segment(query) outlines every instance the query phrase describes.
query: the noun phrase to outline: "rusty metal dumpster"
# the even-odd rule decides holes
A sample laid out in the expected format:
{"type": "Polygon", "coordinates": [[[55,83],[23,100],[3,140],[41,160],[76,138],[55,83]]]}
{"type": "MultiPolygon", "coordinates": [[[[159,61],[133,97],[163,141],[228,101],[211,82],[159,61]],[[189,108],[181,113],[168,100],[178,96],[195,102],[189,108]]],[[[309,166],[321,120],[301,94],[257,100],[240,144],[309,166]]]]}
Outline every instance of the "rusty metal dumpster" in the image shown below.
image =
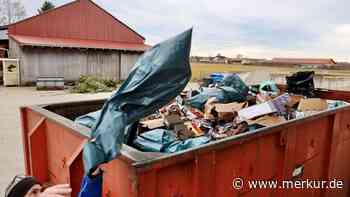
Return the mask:
{"type": "MultiPolygon", "coordinates": [[[[114,197],[172,197],[263,196],[350,196],[350,105],[333,110],[323,112],[301,119],[297,119],[272,127],[259,129],[253,132],[242,134],[221,140],[196,148],[172,154],[143,153],[125,144],[122,149],[122,156],[104,165],[103,184],[103,196],[114,197]],[[325,180],[338,179],[344,182],[342,189],[280,189],[254,189],[247,187],[240,189],[234,189],[233,180],[239,176],[245,181],[252,180],[292,180],[296,179],[325,180]]],[[[26,173],[37,177],[40,181],[53,184],[62,183],[70,183],[73,189],[73,196],[77,196],[83,174],[82,149],[89,136],[89,129],[72,122],[76,117],[98,109],[103,105],[103,100],[54,104],[35,106],[22,107],[21,112],[26,173]]],[[[350,101],[350,92],[345,92],[325,90],[317,90],[317,95],[323,98],[350,101]]]]}

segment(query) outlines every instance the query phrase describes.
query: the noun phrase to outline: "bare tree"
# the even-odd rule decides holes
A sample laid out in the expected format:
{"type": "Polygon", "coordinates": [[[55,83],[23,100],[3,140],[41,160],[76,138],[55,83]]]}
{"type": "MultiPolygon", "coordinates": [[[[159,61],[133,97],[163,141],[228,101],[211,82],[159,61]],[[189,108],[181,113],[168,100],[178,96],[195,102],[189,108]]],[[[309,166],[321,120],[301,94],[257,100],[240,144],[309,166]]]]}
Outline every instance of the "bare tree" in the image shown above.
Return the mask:
{"type": "Polygon", "coordinates": [[[22,19],[26,16],[26,12],[25,9],[20,0],[0,0],[0,25],[5,25],[10,24],[22,19]]]}

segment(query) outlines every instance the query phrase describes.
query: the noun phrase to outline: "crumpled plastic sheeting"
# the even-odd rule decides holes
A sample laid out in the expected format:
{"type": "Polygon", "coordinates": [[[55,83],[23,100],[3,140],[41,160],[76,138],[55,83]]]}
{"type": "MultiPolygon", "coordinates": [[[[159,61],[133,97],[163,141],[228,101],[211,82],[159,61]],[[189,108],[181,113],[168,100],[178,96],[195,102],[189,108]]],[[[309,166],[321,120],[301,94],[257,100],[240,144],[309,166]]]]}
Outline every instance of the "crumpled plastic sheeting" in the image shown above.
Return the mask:
{"type": "Polygon", "coordinates": [[[266,95],[277,96],[280,91],[277,86],[277,85],[274,81],[268,80],[266,81],[262,81],[264,82],[260,83],[259,92],[262,94],[266,95]]]}
{"type": "Polygon", "coordinates": [[[237,102],[241,102],[245,101],[249,91],[249,87],[242,81],[238,75],[234,74],[230,75],[228,75],[224,77],[223,81],[215,88],[205,88],[197,95],[188,100],[189,105],[198,109],[203,110],[203,108],[205,104],[209,98],[214,97],[216,98],[217,102],[222,103],[237,102]]]}
{"type": "Polygon", "coordinates": [[[308,97],[313,97],[314,95],[314,78],[315,72],[313,71],[301,71],[299,72],[292,74],[294,75],[288,76],[286,78],[287,86],[288,88],[287,89],[289,93],[300,94],[301,94],[308,97]]]}
{"type": "Polygon", "coordinates": [[[92,112],[81,116],[75,119],[75,123],[83,125],[89,128],[92,128],[97,120],[101,113],[101,110],[97,110],[99,111],[92,112]]]}
{"type": "Polygon", "coordinates": [[[135,139],[134,144],[134,145],[142,151],[149,152],[157,152],[172,153],[192,148],[205,144],[209,142],[210,142],[210,138],[205,136],[193,138],[190,138],[186,140],[178,140],[174,134],[173,131],[162,129],[156,129],[144,133],[140,135],[135,139]]]}
{"type": "Polygon", "coordinates": [[[85,172],[88,173],[100,164],[107,162],[115,158],[120,154],[120,150],[131,125],[140,119],[149,115],[168,103],[178,95],[179,95],[186,86],[191,77],[191,70],[189,61],[189,57],[191,45],[192,29],[191,29],[173,38],[156,45],[144,53],[142,57],[138,60],[127,79],[115,94],[107,100],[102,109],[100,115],[92,129],[91,138],[90,142],[85,145],[83,153],[85,172]]]}
{"type": "Polygon", "coordinates": [[[102,196],[102,192],[103,176],[104,175],[100,174],[95,177],[91,177],[87,176],[84,177],[82,182],[80,191],[78,195],[78,197],[100,197],[102,196]]]}

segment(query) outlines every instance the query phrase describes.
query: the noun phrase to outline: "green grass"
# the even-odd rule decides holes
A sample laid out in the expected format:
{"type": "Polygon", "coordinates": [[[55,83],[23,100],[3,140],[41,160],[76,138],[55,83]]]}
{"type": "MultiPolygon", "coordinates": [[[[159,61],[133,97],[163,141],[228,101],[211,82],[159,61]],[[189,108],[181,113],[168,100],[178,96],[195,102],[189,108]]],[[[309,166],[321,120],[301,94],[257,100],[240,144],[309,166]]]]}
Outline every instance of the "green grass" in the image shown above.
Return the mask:
{"type": "Polygon", "coordinates": [[[235,72],[237,73],[242,72],[257,71],[262,70],[267,71],[273,74],[290,74],[299,71],[303,71],[312,70],[316,72],[316,74],[321,75],[327,75],[331,77],[335,77],[340,76],[350,77],[350,70],[340,70],[318,69],[305,69],[289,67],[282,66],[280,67],[263,66],[249,65],[240,65],[218,64],[211,64],[195,63],[191,63],[192,73],[192,81],[194,81],[199,80],[207,76],[211,73],[216,72],[235,72]]]}

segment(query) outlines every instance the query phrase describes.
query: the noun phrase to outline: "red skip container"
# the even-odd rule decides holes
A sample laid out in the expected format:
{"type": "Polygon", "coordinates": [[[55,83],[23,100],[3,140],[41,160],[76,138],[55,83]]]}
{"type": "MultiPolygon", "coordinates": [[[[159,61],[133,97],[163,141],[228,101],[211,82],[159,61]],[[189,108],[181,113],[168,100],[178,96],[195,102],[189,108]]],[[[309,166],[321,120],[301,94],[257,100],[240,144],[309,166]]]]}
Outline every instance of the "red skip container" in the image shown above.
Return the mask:
{"type": "MultiPolygon", "coordinates": [[[[263,128],[246,134],[235,136],[208,144],[204,146],[172,154],[164,155],[145,153],[126,145],[122,149],[122,156],[104,165],[103,190],[103,196],[110,197],[195,197],[276,196],[300,196],[311,197],[327,196],[346,197],[350,195],[350,105],[334,110],[323,112],[301,119],[294,120],[272,127],[263,128]],[[248,180],[308,180],[331,180],[335,179],[343,181],[342,189],[249,189],[248,180]],[[243,189],[237,190],[233,188],[233,180],[240,176],[244,182],[243,189]]],[[[100,109],[105,101],[102,100],[89,101],[22,107],[21,112],[26,173],[37,177],[40,181],[53,184],[62,183],[70,183],[73,189],[73,196],[77,196],[83,175],[82,149],[88,138],[90,130],[83,126],[74,124],[73,120],[79,116],[100,109]]],[[[325,90],[317,90],[319,98],[350,101],[350,92],[325,90]]]]}

